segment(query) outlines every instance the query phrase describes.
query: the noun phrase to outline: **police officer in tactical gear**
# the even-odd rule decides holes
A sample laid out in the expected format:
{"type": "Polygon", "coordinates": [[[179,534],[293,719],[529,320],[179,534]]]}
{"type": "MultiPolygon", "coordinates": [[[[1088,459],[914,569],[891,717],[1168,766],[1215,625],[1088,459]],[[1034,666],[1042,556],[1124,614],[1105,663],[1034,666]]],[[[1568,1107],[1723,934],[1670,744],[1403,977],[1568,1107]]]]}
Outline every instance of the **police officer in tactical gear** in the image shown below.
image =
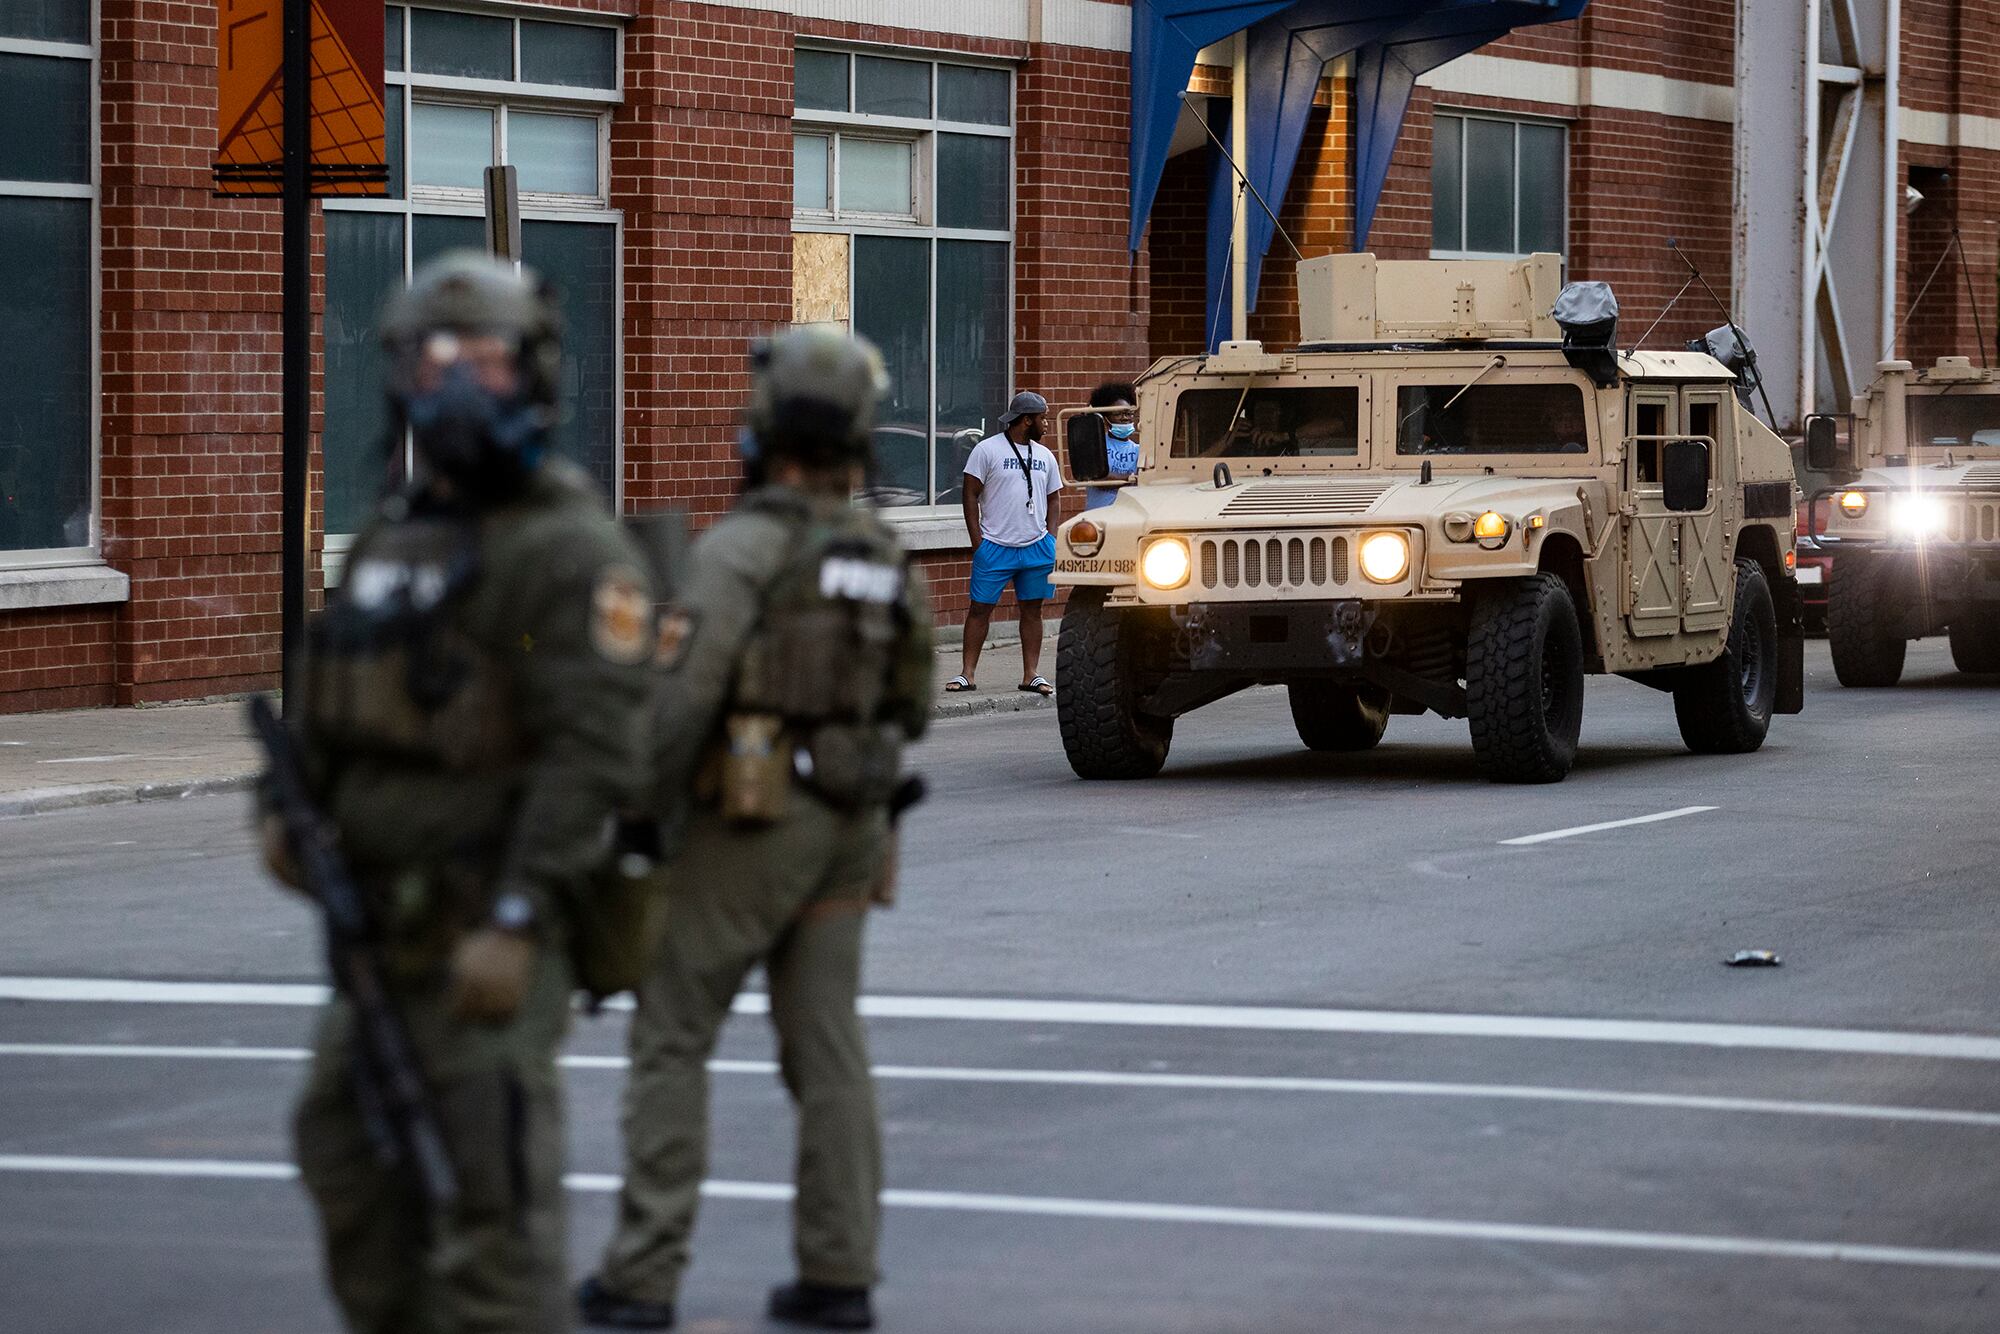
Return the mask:
{"type": "Polygon", "coordinates": [[[416,463],[410,482],[388,497],[352,547],[341,586],[313,627],[291,717],[307,779],[372,914],[389,995],[409,1034],[456,1179],[456,1197],[435,1206],[418,1187],[410,1162],[385,1161],[378,1091],[357,1057],[354,1005],[337,994],[325,1013],[294,1127],[301,1173],[318,1209],[331,1288],[351,1330],[387,1333],[426,1329],[541,1334],[568,1329],[557,1048],[565,1030],[577,968],[589,976],[592,923],[612,812],[639,799],[655,616],[642,560],[582,473],[548,454],[560,358],[558,318],[532,277],[470,251],[428,264],[384,316],[392,409],[413,433],[416,463]]]}
{"type": "Polygon", "coordinates": [[[788,331],[757,348],[745,451],[754,483],[739,507],[698,542],[684,594],[662,614],[654,775],[664,816],[681,810],[686,824],[663,873],[668,930],[638,991],[624,1121],[628,1165],[616,1229],[599,1270],[578,1292],[581,1311],[593,1325],[666,1329],[688,1255],[707,1149],[707,1060],[746,973],[761,963],[767,975],[783,1080],[800,1113],[794,1241],[799,1278],[770,1293],[772,1318],[821,1328],[870,1329],[879,1224],[880,1129],[857,1004],[865,911],[890,897],[894,858],[889,810],[905,743],[925,728],[933,660],[928,598],[894,535],[878,518],[850,502],[867,458],[874,409],[885,382],[877,353],[864,342],[823,328],[788,331]]]}

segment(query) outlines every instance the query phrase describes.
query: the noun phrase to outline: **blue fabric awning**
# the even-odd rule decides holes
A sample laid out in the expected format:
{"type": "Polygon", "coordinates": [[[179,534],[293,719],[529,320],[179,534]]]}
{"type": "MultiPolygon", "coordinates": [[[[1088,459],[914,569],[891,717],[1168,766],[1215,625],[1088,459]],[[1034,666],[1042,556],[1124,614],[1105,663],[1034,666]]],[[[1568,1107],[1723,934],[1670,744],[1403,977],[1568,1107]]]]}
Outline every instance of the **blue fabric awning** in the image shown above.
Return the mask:
{"type": "MultiPolygon", "coordinates": [[[[1416,77],[1517,28],[1576,17],[1587,0],[1134,0],[1130,247],[1139,247],[1164,170],[1186,87],[1201,48],[1248,30],[1247,149],[1236,152],[1254,186],[1273,209],[1281,209],[1301,148],[1317,88],[1330,61],[1351,55],[1355,69],[1354,142],[1355,249],[1364,247],[1416,77]]],[[[1208,325],[1212,347],[1219,334],[1219,311],[1226,302],[1234,172],[1216,153],[1208,232],[1208,325]]],[[[1250,211],[1250,292],[1253,306],[1262,264],[1276,233],[1271,219],[1253,201],[1250,211]]],[[[1217,125],[1217,135],[1228,141],[1227,125],[1217,125]]]]}

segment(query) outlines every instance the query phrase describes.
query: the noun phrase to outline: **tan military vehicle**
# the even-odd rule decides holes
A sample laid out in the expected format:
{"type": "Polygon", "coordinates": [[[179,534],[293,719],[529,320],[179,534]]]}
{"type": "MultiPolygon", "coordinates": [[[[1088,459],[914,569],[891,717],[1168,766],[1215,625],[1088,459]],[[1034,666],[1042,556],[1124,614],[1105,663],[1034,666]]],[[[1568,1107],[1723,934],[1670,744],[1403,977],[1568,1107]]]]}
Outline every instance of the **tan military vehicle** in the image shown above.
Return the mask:
{"type": "MultiPolygon", "coordinates": [[[[1696,752],[1754,751],[1775,713],[1800,709],[1803,648],[1793,567],[1794,476],[1787,445],[1740,406],[1733,371],[1703,352],[1615,352],[1615,304],[1601,284],[1572,284],[1557,322],[1559,260],[1384,262],[1364,253],[1308,260],[1299,267],[1303,344],[1280,354],[1246,342],[1154,364],[1139,385],[1140,470],[1110,505],[1086,511],[1060,528],[1055,581],[1071,586],[1056,671],[1060,732],[1073,769],[1088,778],[1148,777],[1162,767],[1178,717],[1253,684],[1284,684],[1301,741],[1313,749],[1356,751],[1374,747],[1393,713],[1467,717],[1478,766],[1498,781],[1555,782],[1575,761],[1586,673],[1616,673],[1670,693],[1683,739],[1696,752]]],[[[1073,409],[1064,413],[1072,469],[1087,480],[1102,455],[1102,418],[1073,409]]]]}
{"type": "Polygon", "coordinates": [[[1828,492],[1821,546],[1834,554],[1828,593],[1828,633],[1836,675],[1845,687],[1889,686],[1900,680],[1909,640],[1946,633],[1955,665],[1965,672],[2000,672],[2000,372],[1973,367],[1966,357],[1947,357],[1921,372],[1905,361],[1881,362],[1876,383],[1855,399],[1848,432],[1831,416],[1807,419],[1807,467],[1832,474],[1844,483],[1828,492]]]}

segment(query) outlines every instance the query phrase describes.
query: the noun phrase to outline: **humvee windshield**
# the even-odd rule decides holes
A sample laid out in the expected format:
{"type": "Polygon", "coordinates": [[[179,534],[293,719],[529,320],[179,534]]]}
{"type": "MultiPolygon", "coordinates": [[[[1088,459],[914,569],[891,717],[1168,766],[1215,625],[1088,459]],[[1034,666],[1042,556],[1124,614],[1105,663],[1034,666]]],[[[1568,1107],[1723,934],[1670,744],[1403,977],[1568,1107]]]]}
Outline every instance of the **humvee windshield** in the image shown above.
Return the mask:
{"type": "Polygon", "coordinates": [[[1911,394],[1908,399],[1908,434],[1911,447],[1953,447],[2000,446],[2000,394],[1953,394],[1948,391],[1937,395],[1911,394]]]}
{"type": "Polygon", "coordinates": [[[1224,388],[1188,390],[1179,395],[1171,447],[1173,458],[1298,457],[1354,457],[1358,451],[1359,390],[1351,385],[1274,388],[1224,388]]]}
{"type": "Polygon", "coordinates": [[[1397,393],[1397,453],[1404,455],[1513,454],[1580,454],[1588,452],[1586,407],[1580,387],[1565,383],[1519,383],[1473,384],[1468,390],[1464,381],[1454,384],[1401,385],[1397,393]]]}

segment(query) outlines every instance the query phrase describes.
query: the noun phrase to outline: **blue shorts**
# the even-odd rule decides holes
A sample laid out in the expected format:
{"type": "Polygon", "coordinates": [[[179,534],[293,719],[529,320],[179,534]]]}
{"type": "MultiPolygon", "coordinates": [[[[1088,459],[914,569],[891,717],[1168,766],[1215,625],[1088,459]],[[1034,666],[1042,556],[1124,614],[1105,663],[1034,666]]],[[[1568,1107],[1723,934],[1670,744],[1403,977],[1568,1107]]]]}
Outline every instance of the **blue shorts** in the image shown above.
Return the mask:
{"type": "Polygon", "coordinates": [[[974,553],[970,583],[970,597],[973,602],[986,605],[997,604],[1009,583],[1013,585],[1017,601],[1041,601],[1053,596],[1054,587],[1050,579],[1055,561],[1055,537],[1049,533],[1036,543],[1022,547],[1010,547],[984,539],[974,553]]]}

